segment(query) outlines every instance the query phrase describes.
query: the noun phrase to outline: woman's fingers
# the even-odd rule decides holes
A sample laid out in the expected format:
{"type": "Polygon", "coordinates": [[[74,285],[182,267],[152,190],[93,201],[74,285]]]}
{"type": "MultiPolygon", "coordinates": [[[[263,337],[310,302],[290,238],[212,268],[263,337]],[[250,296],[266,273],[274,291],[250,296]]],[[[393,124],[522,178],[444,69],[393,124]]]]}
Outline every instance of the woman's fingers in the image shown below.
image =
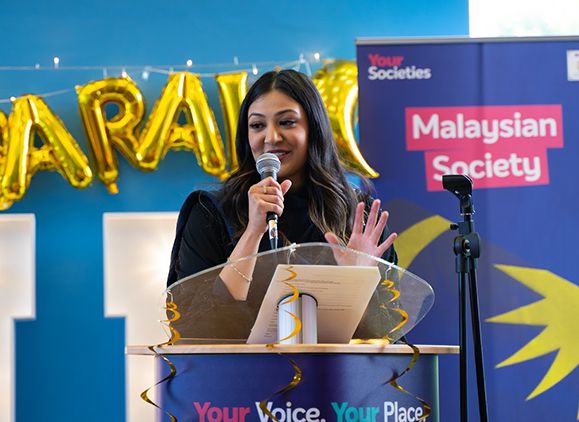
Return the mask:
{"type": "Polygon", "coordinates": [[[380,201],[378,200],[374,200],[371,206],[371,208],[367,219],[364,233],[368,235],[371,235],[375,227],[376,227],[378,215],[380,207],[380,201]]]}
{"type": "Polygon", "coordinates": [[[277,202],[279,201],[276,196],[276,201],[268,201],[262,200],[259,205],[261,211],[265,213],[270,212],[272,212],[280,216],[282,215],[284,207],[282,202],[277,202]]]}
{"type": "MultiPolygon", "coordinates": [[[[272,178],[268,177],[254,185],[250,188],[250,192],[257,194],[279,194],[283,196],[284,193],[280,184],[272,178]]],[[[291,186],[291,181],[290,184],[291,186]]]]}
{"type": "Polygon", "coordinates": [[[352,234],[361,234],[363,230],[364,222],[364,204],[363,202],[359,202],[356,207],[354,223],[352,229],[352,234]]]}
{"type": "Polygon", "coordinates": [[[380,206],[381,202],[378,200],[374,200],[371,205],[366,221],[363,225],[365,205],[364,203],[359,203],[356,209],[355,219],[352,230],[352,234],[348,243],[348,247],[368,253],[375,256],[382,256],[385,252],[392,244],[396,238],[396,234],[390,235],[384,242],[379,243],[387,224],[389,213],[385,211],[380,212],[380,206]]]}
{"type": "Polygon", "coordinates": [[[248,194],[250,201],[250,210],[253,208],[260,216],[268,212],[273,212],[279,215],[283,214],[284,204],[284,194],[288,191],[291,186],[291,181],[287,180],[280,183],[269,177],[254,185],[249,189],[248,194]]]}
{"type": "Polygon", "coordinates": [[[380,216],[376,225],[371,234],[371,239],[374,244],[377,244],[386,226],[388,219],[389,214],[387,211],[383,211],[380,215],[380,216]]]}
{"type": "Polygon", "coordinates": [[[287,181],[282,182],[283,186],[281,185],[270,177],[267,178],[252,186],[249,190],[249,194],[254,197],[261,198],[272,198],[276,196],[280,198],[283,202],[283,196],[287,191],[291,185],[291,182],[287,181]]]}
{"type": "Polygon", "coordinates": [[[292,183],[291,180],[287,179],[280,184],[280,185],[283,196],[284,195],[288,192],[291,187],[292,183]]]}
{"type": "Polygon", "coordinates": [[[340,242],[337,236],[332,232],[328,232],[324,234],[326,241],[331,244],[338,245],[340,244],[340,242]]]}
{"type": "Polygon", "coordinates": [[[388,237],[384,242],[379,245],[378,246],[377,255],[375,256],[382,257],[383,255],[386,251],[394,242],[397,237],[397,233],[393,233],[388,236],[388,237]]]}
{"type": "MultiPolygon", "coordinates": [[[[338,265],[346,265],[349,263],[344,260],[350,254],[340,248],[333,248],[332,251],[338,265]]],[[[340,240],[337,235],[332,232],[328,232],[324,235],[326,240],[329,244],[339,246],[344,246],[340,240]]]]}

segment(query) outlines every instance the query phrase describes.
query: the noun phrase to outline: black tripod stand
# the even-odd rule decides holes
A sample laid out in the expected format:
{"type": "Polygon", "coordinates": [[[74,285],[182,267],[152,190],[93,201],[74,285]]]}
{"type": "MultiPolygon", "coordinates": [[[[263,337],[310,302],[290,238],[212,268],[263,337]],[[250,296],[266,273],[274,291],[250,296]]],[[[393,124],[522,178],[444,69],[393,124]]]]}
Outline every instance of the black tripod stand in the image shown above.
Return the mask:
{"type": "Polygon", "coordinates": [[[474,228],[474,221],[472,217],[474,210],[472,199],[472,180],[466,175],[443,175],[443,187],[454,194],[460,200],[460,213],[463,217],[463,221],[449,226],[453,230],[458,230],[458,235],[454,240],[453,249],[456,256],[456,270],[458,274],[459,290],[459,311],[460,317],[459,321],[460,365],[460,413],[462,422],[468,421],[467,358],[466,298],[467,287],[466,282],[468,276],[468,288],[470,295],[471,316],[476,375],[480,421],[484,422],[488,421],[484,373],[480,322],[478,300],[476,274],[477,261],[480,255],[480,239],[474,228]]]}

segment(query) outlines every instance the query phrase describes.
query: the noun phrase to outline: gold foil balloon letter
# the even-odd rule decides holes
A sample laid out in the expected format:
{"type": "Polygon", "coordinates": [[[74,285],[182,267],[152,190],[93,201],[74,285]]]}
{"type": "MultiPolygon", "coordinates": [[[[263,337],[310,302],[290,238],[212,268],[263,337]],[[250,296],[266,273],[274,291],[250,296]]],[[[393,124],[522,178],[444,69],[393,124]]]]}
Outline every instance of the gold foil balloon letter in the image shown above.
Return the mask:
{"type": "Polygon", "coordinates": [[[26,95],[13,101],[13,109],[8,120],[9,134],[4,173],[2,180],[2,193],[7,200],[15,201],[22,198],[29,185],[31,177],[39,170],[57,170],[73,187],[84,188],[92,182],[92,173],[87,158],[59,118],[52,111],[41,98],[33,95],[26,95]],[[34,140],[37,133],[44,143],[40,149],[34,145],[34,140]]]}
{"type": "Polygon", "coordinates": [[[378,177],[378,173],[370,167],[360,152],[354,133],[358,95],[357,74],[357,68],[355,63],[351,61],[342,61],[338,60],[325,65],[313,75],[312,79],[319,91],[326,106],[342,163],[348,168],[358,172],[365,176],[373,178],[378,177]]]}
{"type": "MultiPolygon", "coordinates": [[[[5,168],[6,156],[8,141],[8,121],[5,114],[0,110],[0,183],[3,177],[5,168]]],[[[12,205],[12,201],[6,200],[3,195],[0,188],[0,211],[8,209],[12,205]]]]}
{"type": "Polygon", "coordinates": [[[238,169],[238,163],[236,149],[236,132],[238,120],[238,116],[241,104],[247,93],[247,72],[239,72],[237,73],[219,74],[215,76],[218,86],[219,97],[223,114],[227,138],[226,144],[230,164],[229,169],[229,174],[238,169]]]}
{"type": "Polygon", "coordinates": [[[206,173],[222,177],[226,177],[226,162],[223,145],[215,117],[209,106],[200,80],[198,76],[185,72],[180,72],[170,76],[161,96],[155,105],[140,138],[140,145],[137,155],[143,169],[153,170],[170,149],[180,149],[194,151],[199,164],[206,173]],[[181,126],[179,122],[182,114],[187,122],[181,126]]]}
{"type": "Polygon", "coordinates": [[[119,150],[132,165],[139,168],[139,163],[136,156],[138,145],[138,138],[135,131],[136,127],[142,120],[145,109],[143,97],[137,85],[128,77],[109,78],[89,83],[81,87],[77,87],[79,109],[98,178],[104,183],[110,193],[118,193],[116,181],[119,175],[117,158],[114,152],[113,147],[119,150]],[[118,113],[109,120],[106,115],[105,108],[110,102],[118,106],[118,113]]]}

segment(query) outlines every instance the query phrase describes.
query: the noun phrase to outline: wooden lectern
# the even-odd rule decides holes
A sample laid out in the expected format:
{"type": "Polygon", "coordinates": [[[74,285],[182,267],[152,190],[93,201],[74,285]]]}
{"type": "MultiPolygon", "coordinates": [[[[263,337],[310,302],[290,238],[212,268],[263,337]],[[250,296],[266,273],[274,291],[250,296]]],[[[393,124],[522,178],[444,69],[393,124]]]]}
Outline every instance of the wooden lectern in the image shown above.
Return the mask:
{"type": "MultiPolygon", "coordinates": [[[[421,346],[417,363],[392,386],[389,382],[404,372],[414,357],[412,347],[393,343],[405,335],[426,315],[434,300],[433,290],[424,280],[389,262],[349,249],[323,243],[312,243],[285,247],[248,257],[203,271],[175,283],[164,293],[163,302],[174,338],[179,338],[182,344],[157,348],[157,353],[169,359],[176,369],[176,375],[158,386],[161,407],[181,421],[222,422],[264,422],[272,419],[260,406],[261,400],[279,422],[410,422],[418,420],[425,413],[424,401],[431,407],[430,421],[438,421],[438,354],[459,353],[455,346],[421,346]],[[277,305],[291,291],[312,296],[317,303],[317,330],[319,344],[277,344],[271,348],[263,344],[243,344],[247,342],[274,343],[282,330],[275,327],[277,305]],[[247,301],[236,301],[230,297],[220,278],[225,265],[253,268],[247,301]],[[351,337],[389,339],[381,344],[323,344],[328,343],[347,343],[351,337]],[[301,372],[301,381],[294,387],[278,395],[292,380],[297,371],[301,372]],[[260,327],[259,320],[264,313],[273,314],[260,327]],[[270,337],[256,337],[256,332],[266,332],[270,337]]],[[[159,380],[169,374],[169,365],[159,358],[159,380]]],[[[128,354],[154,354],[146,347],[128,347],[128,354]]]]}

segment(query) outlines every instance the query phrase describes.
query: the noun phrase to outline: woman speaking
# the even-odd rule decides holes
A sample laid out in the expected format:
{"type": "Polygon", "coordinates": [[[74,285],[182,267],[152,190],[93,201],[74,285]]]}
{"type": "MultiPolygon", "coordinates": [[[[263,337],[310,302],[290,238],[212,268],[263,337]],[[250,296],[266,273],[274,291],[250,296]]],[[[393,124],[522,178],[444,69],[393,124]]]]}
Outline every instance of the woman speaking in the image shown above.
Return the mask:
{"type": "MultiPolygon", "coordinates": [[[[195,191],[187,198],[180,212],[168,280],[169,286],[178,280],[208,268],[271,249],[266,220],[269,212],[279,216],[278,234],[281,244],[320,242],[342,245],[396,263],[396,255],[392,245],[397,235],[387,229],[388,212],[380,211],[380,202],[351,186],[340,163],[327,112],[317,89],[307,75],[291,70],[267,72],[252,85],[240,108],[236,139],[239,168],[224,184],[220,191],[195,191]],[[256,160],[265,153],[274,154],[279,160],[280,165],[276,180],[272,177],[261,178],[256,166],[256,160]]],[[[213,290],[214,295],[225,305],[242,309],[251,291],[255,260],[243,260],[222,268],[213,290]]],[[[254,318],[257,311],[249,309],[248,318],[254,318]]],[[[261,302],[264,293],[255,299],[256,303],[261,302]]],[[[251,322],[242,325],[251,327],[251,322]]]]}

